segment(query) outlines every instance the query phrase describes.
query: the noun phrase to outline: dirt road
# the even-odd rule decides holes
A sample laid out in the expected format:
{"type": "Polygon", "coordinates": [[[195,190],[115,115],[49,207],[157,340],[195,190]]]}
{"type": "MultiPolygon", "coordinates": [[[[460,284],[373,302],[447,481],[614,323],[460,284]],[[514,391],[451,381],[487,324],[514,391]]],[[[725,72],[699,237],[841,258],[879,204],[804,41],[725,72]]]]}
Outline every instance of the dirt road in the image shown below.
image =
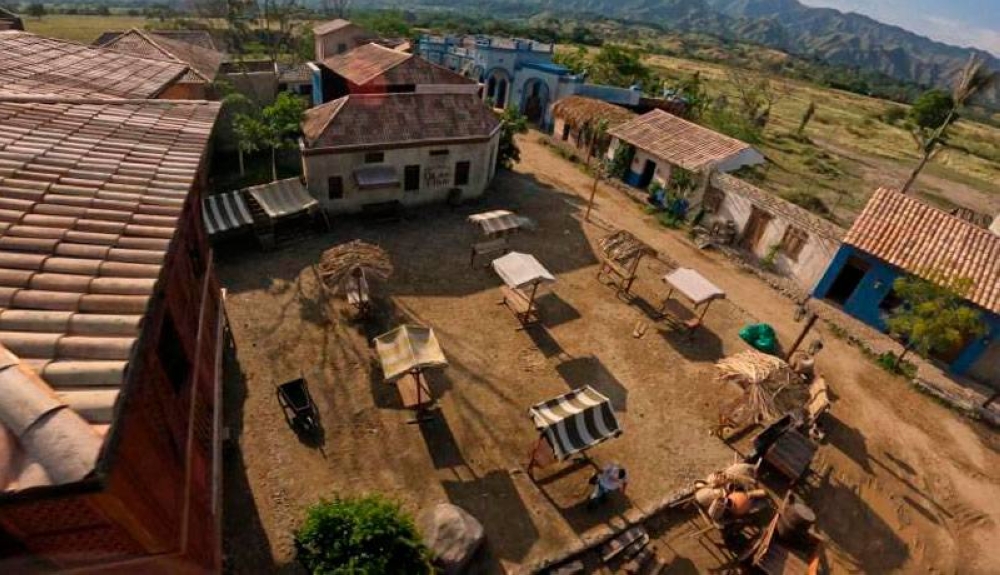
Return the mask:
{"type": "MultiPolygon", "coordinates": [[[[810,504],[818,511],[821,530],[828,537],[827,558],[834,573],[872,572],[995,573],[1000,537],[1000,438],[994,433],[964,419],[876,367],[857,350],[821,327],[825,348],[818,359],[818,368],[827,376],[836,400],[826,423],[829,438],[817,457],[815,469],[823,481],[810,496],[810,504]]],[[[793,304],[718,255],[697,251],[680,232],[665,230],[620,192],[602,184],[598,196],[597,217],[632,231],[679,263],[693,267],[727,291],[729,299],[753,317],[772,324],[785,342],[795,337],[800,327],[793,320],[793,304]]],[[[583,198],[593,181],[576,167],[538,143],[538,133],[520,137],[522,162],[515,168],[559,189],[576,190],[583,198]]]]}

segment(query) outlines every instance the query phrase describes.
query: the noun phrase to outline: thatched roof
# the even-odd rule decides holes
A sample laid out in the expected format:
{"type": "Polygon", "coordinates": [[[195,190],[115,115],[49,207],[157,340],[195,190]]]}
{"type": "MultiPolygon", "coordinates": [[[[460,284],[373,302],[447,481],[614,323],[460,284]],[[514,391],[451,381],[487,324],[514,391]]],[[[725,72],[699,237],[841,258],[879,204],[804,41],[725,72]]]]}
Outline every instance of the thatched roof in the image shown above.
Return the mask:
{"type": "Polygon", "coordinates": [[[325,286],[332,289],[339,289],[360,269],[367,279],[387,280],[393,272],[393,267],[388,253],[380,247],[359,240],[355,240],[326,250],[322,255],[318,267],[319,274],[325,286]]]}
{"type": "Polygon", "coordinates": [[[553,115],[564,120],[574,128],[579,128],[591,122],[603,118],[608,120],[609,128],[615,127],[631,120],[636,114],[622,107],[599,100],[580,96],[569,96],[558,101],[553,107],[553,115]]]}

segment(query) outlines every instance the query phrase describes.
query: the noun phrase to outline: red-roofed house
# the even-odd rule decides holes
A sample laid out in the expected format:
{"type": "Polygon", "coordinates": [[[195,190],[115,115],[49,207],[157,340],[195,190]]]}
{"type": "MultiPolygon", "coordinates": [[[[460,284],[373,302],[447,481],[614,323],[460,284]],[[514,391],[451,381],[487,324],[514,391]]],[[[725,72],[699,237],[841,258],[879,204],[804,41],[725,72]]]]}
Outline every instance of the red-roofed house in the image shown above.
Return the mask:
{"type": "Polygon", "coordinates": [[[351,94],[396,93],[410,92],[450,94],[477,94],[480,88],[477,82],[415,55],[397,51],[375,43],[370,43],[345,53],[321,61],[322,99],[326,102],[351,94]]]}
{"type": "Polygon", "coordinates": [[[315,47],[315,60],[322,61],[333,56],[345,53],[357,47],[376,40],[378,35],[355,24],[345,19],[337,19],[316,24],[313,28],[315,47]]]}
{"type": "Polygon", "coordinates": [[[220,364],[224,318],[200,212],[209,143],[220,105],[206,102],[0,98],[0,302],[0,573],[54,572],[72,569],[88,573],[204,573],[220,571],[220,364]]]}
{"type": "Polygon", "coordinates": [[[482,194],[494,176],[500,125],[493,112],[474,94],[436,94],[402,93],[388,94],[350,95],[308,110],[303,123],[302,156],[308,190],[330,214],[357,212],[382,206],[399,206],[476,197],[482,194]]]}
{"type": "Polygon", "coordinates": [[[900,302],[893,292],[894,281],[901,276],[911,275],[937,282],[970,281],[972,286],[963,296],[969,305],[980,310],[988,326],[987,336],[969,339],[938,356],[953,372],[975,378],[996,386],[1000,380],[1000,237],[986,229],[889,188],[882,188],[875,193],[846,236],[843,244],[813,294],[842,306],[844,311],[872,326],[884,330],[887,316],[900,302]]]}

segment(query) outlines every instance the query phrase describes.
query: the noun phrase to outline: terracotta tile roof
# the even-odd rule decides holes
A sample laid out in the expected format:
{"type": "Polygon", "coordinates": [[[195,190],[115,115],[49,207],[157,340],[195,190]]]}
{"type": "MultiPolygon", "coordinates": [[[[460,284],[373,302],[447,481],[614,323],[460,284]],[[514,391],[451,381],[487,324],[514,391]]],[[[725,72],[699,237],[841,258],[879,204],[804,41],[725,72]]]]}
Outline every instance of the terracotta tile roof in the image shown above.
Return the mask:
{"type": "Polygon", "coordinates": [[[499,121],[487,105],[474,94],[436,94],[402,93],[393,94],[351,95],[307,110],[303,124],[304,139],[308,148],[329,148],[355,146],[389,146],[407,143],[459,141],[489,138],[499,127],[499,121]]]}
{"type": "Polygon", "coordinates": [[[797,205],[765,191],[731,175],[719,173],[713,173],[711,183],[713,187],[724,192],[742,196],[761,209],[785,220],[789,223],[802,230],[830,240],[841,241],[847,232],[839,226],[797,205]]]}
{"type": "Polygon", "coordinates": [[[567,121],[574,127],[578,127],[591,121],[603,118],[609,120],[609,128],[617,127],[635,118],[636,114],[622,107],[603,101],[585,97],[573,95],[559,100],[553,107],[553,114],[567,121]]]}
{"type": "MultiPolygon", "coordinates": [[[[0,100],[0,248],[0,348],[16,356],[20,371],[36,375],[56,401],[100,430],[111,421],[113,407],[177,223],[178,216],[195,181],[220,105],[206,102],[63,100],[0,100]]],[[[33,462],[44,464],[54,446],[29,442],[3,417],[10,398],[0,393],[0,479],[8,479],[0,488],[15,489],[56,479],[52,473],[30,475],[33,462]]]]}
{"type": "MultiPolygon", "coordinates": [[[[208,50],[219,51],[214,39],[210,33],[206,30],[150,30],[147,32],[163,37],[174,40],[185,42],[208,50]]],[[[91,45],[97,47],[103,47],[127,32],[125,31],[104,31],[97,39],[93,41],[91,45]]]]}
{"type": "Polygon", "coordinates": [[[750,145],[660,110],[654,110],[627,123],[609,130],[609,134],[629,143],[638,148],[645,150],[670,163],[692,171],[698,171],[711,164],[725,160],[746,150],[753,149],[750,145]]]}
{"type": "Polygon", "coordinates": [[[322,35],[337,31],[350,26],[358,27],[350,21],[343,19],[337,19],[329,21],[323,22],[313,26],[313,33],[316,35],[322,35]]]}
{"type": "Polygon", "coordinates": [[[121,34],[105,44],[105,48],[130,55],[159,60],[181,63],[189,66],[190,71],[180,80],[186,82],[211,82],[216,78],[224,58],[222,53],[157,34],[133,29],[121,34]]]}
{"type": "Polygon", "coordinates": [[[875,193],[846,236],[845,242],[898,268],[926,279],[937,279],[943,274],[943,280],[969,279],[974,283],[967,299],[987,310],[1000,314],[1000,236],[892,189],[882,188],[875,193]]]}
{"type": "Polygon", "coordinates": [[[184,64],[139,58],[134,56],[60,40],[51,39],[20,31],[0,31],[0,95],[17,94],[31,96],[50,95],[60,97],[112,98],[154,98],[189,70],[184,64]]]}
{"type": "Polygon", "coordinates": [[[476,84],[472,80],[415,55],[396,50],[374,43],[370,43],[343,54],[328,58],[322,62],[323,66],[340,76],[359,86],[377,82],[386,85],[399,85],[403,84],[424,85],[444,84],[463,85],[476,84]]]}

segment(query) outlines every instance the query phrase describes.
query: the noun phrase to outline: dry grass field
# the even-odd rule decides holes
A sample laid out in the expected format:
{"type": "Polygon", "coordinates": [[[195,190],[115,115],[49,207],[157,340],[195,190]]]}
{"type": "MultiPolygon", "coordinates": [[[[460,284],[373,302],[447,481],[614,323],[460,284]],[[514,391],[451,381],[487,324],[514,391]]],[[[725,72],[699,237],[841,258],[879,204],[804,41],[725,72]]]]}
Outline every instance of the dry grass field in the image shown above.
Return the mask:
{"type": "Polygon", "coordinates": [[[41,18],[24,17],[24,24],[27,31],[44,36],[69,40],[86,44],[90,44],[102,33],[106,31],[121,31],[133,28],[144,28],[147,23],[154,22],[143,16],[114,15],[108,16],[80,15],[47,15],[41,18]]]}

